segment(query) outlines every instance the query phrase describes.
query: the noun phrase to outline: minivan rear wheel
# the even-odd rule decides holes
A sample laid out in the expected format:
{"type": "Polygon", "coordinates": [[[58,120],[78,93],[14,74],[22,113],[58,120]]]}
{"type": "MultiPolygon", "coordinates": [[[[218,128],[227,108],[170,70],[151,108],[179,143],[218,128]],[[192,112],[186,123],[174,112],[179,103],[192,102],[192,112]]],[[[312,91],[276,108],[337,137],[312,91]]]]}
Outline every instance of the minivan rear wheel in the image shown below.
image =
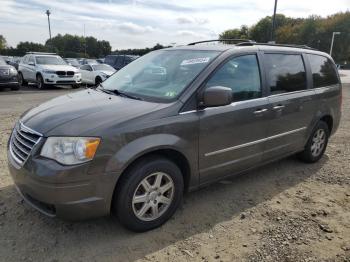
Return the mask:
{"type": "Polygon", "coordinates": [[[133,231],[142,232],[158,227],[167,221],[175,212],[182,200],[184,184],[182,174],[179,168],[176,164],[169,160],[160,156],[150,156],[142,159],[132,166],[122,177],[114,196],[112,207],[113,212],[124,226],[133,231]]]}
{"type": "Polygon", "coordinates": [[[328,126],[325,122],[321,121],[316,125],[316,126],[311,134],[303,152],[302,152],[298,155],[301,160],[308,163],[312,163],[316,162],[320,159],[321,159],[325,151],[327,146],[330,133],[328,126]]]}

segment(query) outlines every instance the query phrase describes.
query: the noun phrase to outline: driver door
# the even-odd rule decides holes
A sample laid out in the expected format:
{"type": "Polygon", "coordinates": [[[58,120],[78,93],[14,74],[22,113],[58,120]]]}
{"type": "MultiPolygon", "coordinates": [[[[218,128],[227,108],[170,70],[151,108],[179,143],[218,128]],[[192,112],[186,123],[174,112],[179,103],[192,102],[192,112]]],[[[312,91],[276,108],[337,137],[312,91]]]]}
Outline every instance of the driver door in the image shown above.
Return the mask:
{"type": "Polygon", "coordinates": [[[199,134],[199,156],[200,184],[207,183],[213,180],[240,172],[258,164],[262,161],[262,157],[264,146],[264,139],[267,135],[268,109],[269,103],[268,99],[262,96],[262,87],[258,59],[256,54],[248,54],[229,59],[222,65],[217,70],[207,82],[205,88],[216,86],[223,86],[231,88],[233,93],[233,103],[229,105],[204,109],[200,115],[199,134]]]}

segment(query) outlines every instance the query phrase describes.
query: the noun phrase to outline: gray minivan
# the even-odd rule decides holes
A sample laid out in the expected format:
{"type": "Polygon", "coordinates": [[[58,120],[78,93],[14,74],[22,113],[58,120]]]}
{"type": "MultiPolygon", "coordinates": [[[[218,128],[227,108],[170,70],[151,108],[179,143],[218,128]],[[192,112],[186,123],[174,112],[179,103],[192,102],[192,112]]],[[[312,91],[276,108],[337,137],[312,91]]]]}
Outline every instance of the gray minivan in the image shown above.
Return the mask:
{"type": "Polygon", "coordinates": [[[32,206],[48,216],[69,219],[84,219],[113,213],[125,227],[135,231],[144,231],[160,226],[172,216],[181,202],[184,192],[194,190],[225,177],[245,172],[255,167],[295,154],[302,160],[310,163],[318,161],[325,152],[329,137],[338,129],[341,112],[341,85],[335,65],[331,57],[325,53],[307,48],[242,42],[235,45],[191,45],[154,51],[136,60],[110,77],[95,90],[89,89],[58,97],[40,105],[23,114],[15,125],[8,144],[8,157],[9,169],[19,193],[32,206]]]}

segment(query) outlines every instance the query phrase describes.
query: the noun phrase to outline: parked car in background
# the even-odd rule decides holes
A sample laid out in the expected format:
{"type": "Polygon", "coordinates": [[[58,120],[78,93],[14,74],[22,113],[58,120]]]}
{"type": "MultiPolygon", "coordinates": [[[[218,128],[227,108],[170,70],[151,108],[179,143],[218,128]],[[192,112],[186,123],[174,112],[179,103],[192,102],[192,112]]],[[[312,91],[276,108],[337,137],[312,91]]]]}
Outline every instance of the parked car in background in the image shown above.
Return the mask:
{"type": "Polygon", "coordinates": [[[78,60],[79,59],[74,58],[64,58],[64,59],[68,64],[73,66],[77,68],[81,67],[80,66],[80,64],[78,60]]]}
{"type": "Polygon", "coordinates": [[[100,58],[95,60],[97,61],[97,62],[101,64],[104,64],[104,58],[100,58]]]}
{"type": "Polygon", "coordinates": [[[56,54],[52,53],[45,53],[31,52],[24,56],[20,63],[18,68],[19,80],[21,86],[27,85],[30,82],[36,83],[38,88],[42,89],[51,85],[72,85],[73,88],[78,88],[81,83],[81,75],[78,69],[72,66],[67,64],[61,57],[56,54]]]}
{"type": "Polygon", "coordinates": [[[12,59],[11,57],[7,63],[15,67],[16,69],[17,70],[18,70],[18,66],[21,60],[21,57],[12,57],[12,59]]]}
{"type": "Polygon", "coordinates": [[[83,65],[80,67],[80,71],[82,76],[82,83],[87,84],[98,86],[99,84],[105,80],[116,71],[114,68],[106,64],[85,64],[87,65],[83,65]]]}
{"type": "Polygon", "coordinates": [[[19,90],[18,75],[17,70],[13,66],[8,64],[4,59],[0,57],[0,89],[3,89],[7,87],[11,88],[11,90],[19,90]]]}
{"type": "MultiPolygon", "coordinates": [[[[122,224],[133,231],[145,231],[162,225],[173,215],[181,202],[185,191],[191,191],[227,177],[239,174],[273,161],[295,154],[304,162],[313,163],[321,159],[326,149],[329,137],[337,131],[341,115],[342,87],[334,62],[328,54],[307,48],[245,42],[241,45],[221,45],[203,46],[193,43],[188,46],[158,50],[148,53],[114,74],[94,90],[85,90],[53,99],[26,112],[15,125],[8,146],[8,160],[10,172],[17,188],[24,199],[44,214],[69,219],[83,219],[114,213],[122,224]]],[[[305,168],[307,173],[313,168],[305,168]]]]}
{"type": "Polygon", "coordinates": [[[98,64],[98,60],[97,62],[96,59],[82,59],[80,62],[81,65],[90,64],[98,64]]]}
{"type": "Polygon", "coordinates": [[[117,70],[119,70],[125,66],[138,58],[139,58],[139,56],[133,55],[109,55],[105,57],[104,62],[104,63],[109,65],[116,69],[117,70]]]}

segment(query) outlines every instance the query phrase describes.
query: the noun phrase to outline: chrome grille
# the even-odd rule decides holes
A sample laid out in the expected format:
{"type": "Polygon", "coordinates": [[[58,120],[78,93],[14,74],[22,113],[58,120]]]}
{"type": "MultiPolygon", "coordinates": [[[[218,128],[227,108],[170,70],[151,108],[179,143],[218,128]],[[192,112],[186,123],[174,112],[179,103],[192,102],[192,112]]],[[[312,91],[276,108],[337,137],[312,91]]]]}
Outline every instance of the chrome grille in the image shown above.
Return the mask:
{"type": "Polygon", "coordinates": [[[22,165],[23,165],[28,158],[32,150],[35,146],[40,140],[42,136],[41,134],[27,127],[21,123],[20,123],[15,126],[15,127],[12,133],[11,139],[10,142],[10,151],[15,161],[22,165]]]}
{"type": "Polygon", "coordinates": [[[0,69],[0,76],[9,76],[10,72],[10,69],[0,69]]]}

